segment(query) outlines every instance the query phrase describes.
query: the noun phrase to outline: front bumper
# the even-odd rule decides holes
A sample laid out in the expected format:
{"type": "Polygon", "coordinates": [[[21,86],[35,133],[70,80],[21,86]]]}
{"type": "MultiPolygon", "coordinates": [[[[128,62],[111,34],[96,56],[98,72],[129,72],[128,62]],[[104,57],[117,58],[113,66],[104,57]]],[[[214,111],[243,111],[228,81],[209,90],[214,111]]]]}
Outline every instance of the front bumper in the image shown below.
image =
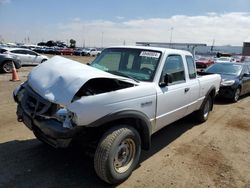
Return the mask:
{"type": "Polygon", "coordinates": [[[219,91],[218,95],[224,98],[226,98],[230,99],[234,97],[234,94],[236,89],[235,89],[230,86],[221,86],[219,91]]]}
{"type": "Polygon", "coordinates": [[[30,130],[32,130],[36,137],[40,140],[56,148],[65,148],[69,146],[73,138],[77,137],[78,133],[82,131],[84,127],[75,126],[71,128],[67,128],[63,127],[63,123],[55,118],[51,114],[51,119],[49,113],[53,114],[56,110],[54,104],[50,103],[42,98],[31,90],[25,83],[24,86],[14,93],[14,100],[18,103],[17,110],[17,118],[19,122],[23,122],[30,130]],[[17,96],[22,92],[22,98],[17,96]],[[25,91],[19,91],[23,89],[25,91]]]}
{"type": "Polygon", "coordinates": [[[24,112],[24,111],[20,105],[21,104],[18,104],[17,113],[18,121],[23,122],[29,129],[33,131],[33,132],[38,139],[56,148],[65,148],[69,146],[73,138],[77,137],[78,133],[82,131],[83,129],[84,128],[75,127],[71,129],[63,127],[63,124],[55,119],[45,119],[37,117],[38,118],[33,118],[24,112]]]}

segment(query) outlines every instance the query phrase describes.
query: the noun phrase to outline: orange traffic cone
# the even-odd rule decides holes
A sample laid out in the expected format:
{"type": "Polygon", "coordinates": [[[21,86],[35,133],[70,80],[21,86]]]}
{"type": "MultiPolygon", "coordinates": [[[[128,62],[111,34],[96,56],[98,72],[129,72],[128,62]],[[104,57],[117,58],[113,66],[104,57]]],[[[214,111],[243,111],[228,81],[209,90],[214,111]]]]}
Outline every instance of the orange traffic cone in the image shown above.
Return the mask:
{"type": "Polygon", "coordinates": [[[13,82],[17,81],[20,81],[19,77],[16,70],[14,63],[12,61],[12,68],[13,66],[12,73],[12,79],[9,81],[15,81],[13,82]]]}

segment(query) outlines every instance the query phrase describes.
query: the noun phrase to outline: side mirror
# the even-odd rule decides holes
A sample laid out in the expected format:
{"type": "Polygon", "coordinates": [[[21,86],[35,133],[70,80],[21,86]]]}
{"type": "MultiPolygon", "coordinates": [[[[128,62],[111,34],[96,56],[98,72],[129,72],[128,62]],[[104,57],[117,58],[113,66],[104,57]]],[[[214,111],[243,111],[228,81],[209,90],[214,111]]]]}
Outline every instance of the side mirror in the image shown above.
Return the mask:
{"type": "Polygon", "coordinates": [[[165,74],[165,77],[164,75],[163,79],[159,84],[160,87],[164,87],[168,85],[168,84],[173,82],[173,78],[171,74],[165,74]]]}
{"type": "Polygon", "coordinates": [[[245,73],[244,75],[243,73],[243,77],[250,77],[250,74],[245,73]]]}

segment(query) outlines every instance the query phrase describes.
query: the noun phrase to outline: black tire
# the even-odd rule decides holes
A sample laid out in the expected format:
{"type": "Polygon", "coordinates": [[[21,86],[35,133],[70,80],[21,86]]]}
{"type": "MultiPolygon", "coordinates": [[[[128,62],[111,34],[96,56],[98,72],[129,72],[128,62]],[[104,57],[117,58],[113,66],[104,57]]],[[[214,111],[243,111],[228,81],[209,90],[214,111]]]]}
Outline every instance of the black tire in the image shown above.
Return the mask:
{"type": "Polygon", "coordinates": [[[240,96],[241,90],[240,88],[237,88],[234,93],[232,100],[232,101],[236,103],[237,102],[238,102],[240,96]]]}
{"type": "Polygon", "coordinates": [[[4,73],[11,73],[13,68],[12,61],[6,61],[2,63],[0,67],[0,71],[4,73]]]}
{"type": "Polygon", "coordinates": [[[101,179],[110,184],[115,184],[120,183],[127,179],[131,174],[137,165],[139,161],[141,150],[141,142],[139,133],[132,127],[124,125],[123,126],[115,127],[107,131],[100,140],[95,153],[94,160],[94,164],[95,170],[97,174],[101,179]]]}
{"type": "Polygon", "coordinates": [[[199,123],[203,123],[203,122],[207,121],[209,114],[211,110],[212,104],[212,100],[211,96],[208,96],[205,100],[205,101],[202,105],[200,109],[195,113],[195,116],[197,120],[199,123]]]}

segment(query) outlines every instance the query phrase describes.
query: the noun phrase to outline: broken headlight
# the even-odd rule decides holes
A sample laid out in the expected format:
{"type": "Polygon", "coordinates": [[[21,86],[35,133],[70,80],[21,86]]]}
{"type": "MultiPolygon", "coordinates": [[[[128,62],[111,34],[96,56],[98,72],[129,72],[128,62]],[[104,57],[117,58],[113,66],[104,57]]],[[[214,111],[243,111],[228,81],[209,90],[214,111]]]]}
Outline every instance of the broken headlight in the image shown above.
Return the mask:
{"type": "Polygon", "coordinates": [[[76,122],[74,121],[76,117],[76,116],[72,111],[71,113],[68,109],[64,108],[60,108],[56,113],[56,119],[61,122],[63,123],[63,127],[66,128],[73,128],[74,126],[75,125],[71,123],[74,122],[72,123],[76,122]]]}

